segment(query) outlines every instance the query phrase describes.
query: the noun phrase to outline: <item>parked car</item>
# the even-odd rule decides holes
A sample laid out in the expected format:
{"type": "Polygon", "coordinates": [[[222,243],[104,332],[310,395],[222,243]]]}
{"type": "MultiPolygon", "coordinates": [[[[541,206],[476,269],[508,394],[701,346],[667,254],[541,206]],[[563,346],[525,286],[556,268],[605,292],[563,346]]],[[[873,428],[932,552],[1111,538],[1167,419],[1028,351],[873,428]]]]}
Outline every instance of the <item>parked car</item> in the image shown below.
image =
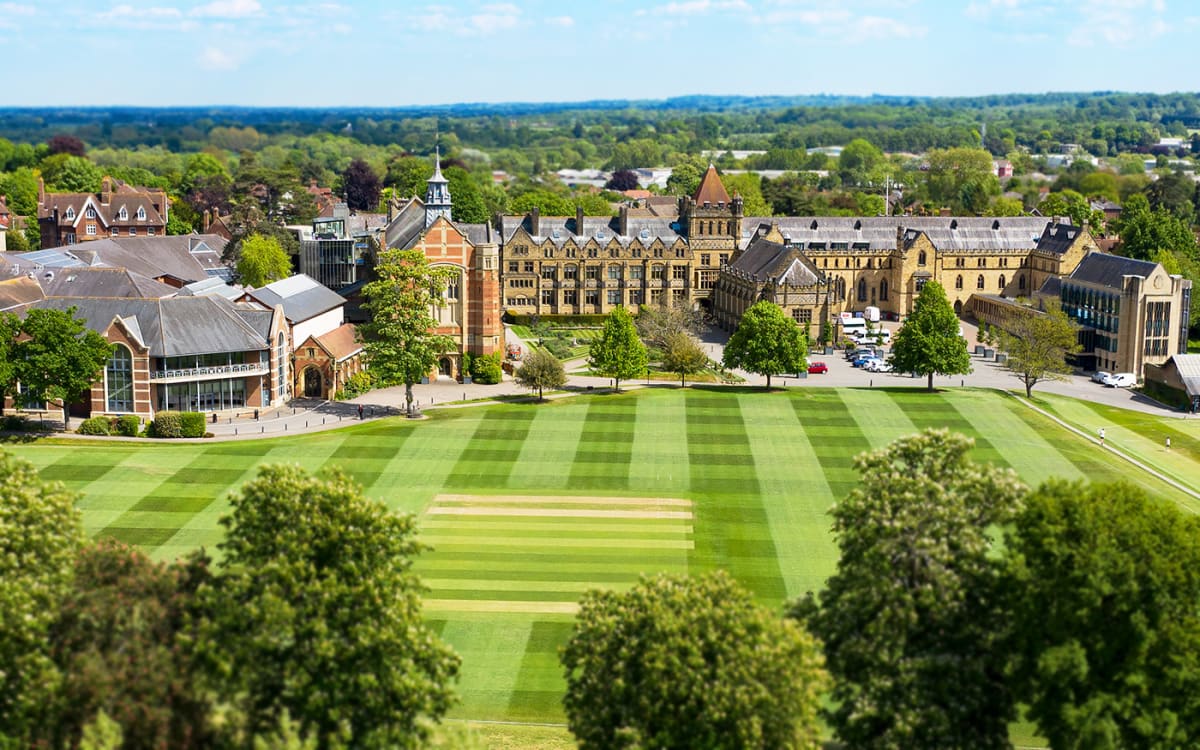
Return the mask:
{"type": "Polygon", "coordinates": [[[867,362],[864,368],[871,372],[886,373],[893,371],[893,367],[886,359],[874,359],[867,362]]]}
{"type": "Polygon", "coordinates": [[[824,374],[828,372],[828,368],[825,362],[819,361],[809,363],[807,371],[810,374],[824,374]]]}
{"type": "Polygon", "coordinates": [[[1108,376],[1104,381],[1104,385],[1108,387],[1123,388],[1135,387],[1137,383],[1137,379],[1135,373],[1117,373],[1108,376]]]}
{"type": "Polygon", "coordinates": [[[1092,374],[1091,379],[1094,383],[1104,384],[1109,377],[1111,377],[1111,373],[1104,371],[1100,371],[1098,370],[1092,374]]]}
{"type": "Polygon", "coordinates": [[[865,367],[869,362],[876,361],[880,359],[873,354],[864,354],[852,361],[852,365],[857,368],[865,367]]]}

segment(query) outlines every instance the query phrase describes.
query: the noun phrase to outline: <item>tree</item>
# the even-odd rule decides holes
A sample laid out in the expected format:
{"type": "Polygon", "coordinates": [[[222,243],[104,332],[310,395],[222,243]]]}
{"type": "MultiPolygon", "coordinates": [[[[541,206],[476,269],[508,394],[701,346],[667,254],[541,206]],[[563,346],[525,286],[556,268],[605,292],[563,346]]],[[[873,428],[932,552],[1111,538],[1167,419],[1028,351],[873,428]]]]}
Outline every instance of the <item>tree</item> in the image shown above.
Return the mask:
{"type": "Polygon", "coordinates": [[[771,216],[771,207],[763,196],[760,179],[757,174],[749,173],[731,174],[727,173],[720,175],[721,182],[730,196],[738,195],[743,199],[743,211],[746,216],[771,216]]]}
{"type": "Polygon", "coordinates": [[[994,175],[992,157],[986,150],[968,148],[931,149],[927,154],[928,164],[926,187],[929,197],[935,204],[949,206],[955,213],[980,214],[987,208],[991,198],[1000,194],[999,179],[994,175]]]}
{"type": "Polygon", "coordinates": [[[787,317],[779,306],[768,301],[761,301],[747,309],[724,349],[723,361],[725,368],[738,368],[766,377],[768,390],[771,386],[771,376],[784,373],[796,373],[806,368],[807,344],[804,334],[794,321],[787,317]]]}
{"type": "Polygon", "coordinates": [[[60,600],[70,587],[75,557],[85,539],[74,493],[66,491],[61,483],[42,481],[33,465],[0,450],[0,745],[7,747],[28,747],[57,682],[57,672],[49,655],[48,631],[60,600]]]}
{"type": "Polygon", "coordinates": [[[1100,485],[1055,481],[1033,492],[1006,539],[1015,616],[1014,638],[1008,649],[1013,658],[1014,689],[1028,705],[1028,714],[1052,748],[1158,748],[1195,746],[1200,735],[1200,712],[1194,699],[1200,686],[1200,616],[1195,603],[1200,600],[1200,521],[1128,484],[1100,485]]]}
{"type": "Polygon", "coordinates": [[[353,159],[341,175],[342,185],[348,209],[358,211],[375,211],[378,207],[382,182],[371,166],[361,159],[353,159]]]}
{"type": "Polygon", "coordinates": [[[878,181],[878,171],[885,162],[885,155],[874,145],[863,138],[857,138],[850,141],[843,149],[839,156],[837,170],[844,186],[864,186],[878,181]]]}
{"type": "Polygon", "coordinates": [[[491,218],[491,214],[488,209],[481,192],[468,172],[460,167],[453,166],[448,168],[444,172],[452,198],[452,217],[454,221],[464,223],[487,223],[491,218]]]}
{"type": "Polygon", "coordinates": [[[63,134],[59,134],[51,137],[47,142],[48,153],[52,155],[59,154],[67,154],[72,156],[81,157],[85,156],[86,152],[86,146],[80,139],[74,136],[63,134]]]}
{"type": "Polygon", "coordinates": [[[928,391],[933,391],[933,378],[935,374],[948,375],[970,373],[972,369],[966,341],[960,334],[960,323],[948,301],[943,288],[936,281],[927,281],[914,303],[913,311],[894,337],[891,362],[896,370],[928,376],[928,391]]]}
{"type": "Polygon", "coordinates": [[[674,166],[671,173],[666,182],[667,193],[680,196],[692,196],[698,188],[704,171],[693,164],[685,162],[674,166]]]}
{"type": "Polygon", "coordinates": [[[273,238],[254,233],[245,238],[242,242],[236,267],[237,276],[241,283],[252,288],[258,288],[275,281],[289,277],[292,271],[290,258],[277,241],[273,238]]]}
{"type": "Polygon", "coordinates": [[[684,333],[676,333],[671,335],[663,349],[662,367],[665,371],[679,374],[681,378],[681,387],[686,387],[686,377],[703,371],[709,365],[709,358],[700,345],[692,338],[684,333]]]}
{"type": "Polygon", "coordinates": [[[1024,215],[1024,206],[1022,200],[1018,198],[1011,198],[1002,196],[995,199],[988,208],[984,215],[1001,217],[1006,216],[1020,216],[1024,215]]]}
{"type": "Polygon", "coordinates": [[[31,308],[21,324],[21,337],[13,348],[16,376],[28,393],[42,400],[61,400],[65,425],[69,422],[69,405],[80,398],[88,391],[99,376],[114,348],[98,333],[85,327],[85,320],[74,318],[75,308],[71,307],[66,310],[31,308]]]}
{"type": "Polygon", "coordinates": [[[1057,300],[1051,300],[1044,312],[1031,309],[1014,313],[1005,319],[998,333],[1000,346],[1008,355],[1005,366],[1022,381],[1028,399],[1035,384],[1044,380],[1065,380],[1074,370],[1067,362],[1067,356],[1079,352],[1081,348],[1077,341],[1077,326],[1062,310],[1057,300]]]}
{"type": "Polygon", "coordinates": [[[674,335],[679,333],[697,335],[703,330],[702,313],[684,305],[674,305],[664,304],[653,306],[641,305],[636,319],[636,325],[640,338],[649,347],[665,350],[668,340],[674,335]]]}
{"type": "Polygon", "coordinates": [[[510,210],[517,214],[527,214],[537,207],[541,216],[574,216],[574,205],[566,198],[544,189],[535,189],[524,193],[512,199],[509,204],[510,210]]]}
{"type": "Polygon", "coordinates": [[[1074,226],[1082,226],[1086,221],[1092,228],[1103,227],[1104,217],[1102,212],[1091,208],[1090,202],[1081,194],[1072,190],[1066,190],[1050,194],[1038,204],[1038,211],[1043,215],[1049,217],[1068,217],[1074,226]]]}
{"type": "Polygon", "coordinates": [[[373,373],[381,383],[404,383],[408,416],[414,416],[412,385],[430,374],[439,356],[452,348],[453,342],[449,337],[432,333],[438,321],[433,317],[433,308],[440,304],[452,271],[446,268],[432,268],[421,250],[389,250],[380,253],[375,271],[377,279],[364,286],[363,293],[368,301],[363,305],[372,315],[368,322],[359,326],[360,335],[373,373]]]}
{"type": "Polygon", "coordinates": [[[617,191],[637,190],[640,186],[638,180],[637,173],[631,170],[626,169],[615,171],[605,185],[606,189],[617,191]]]}
{"type": "Polygon", "coordinates": [[[5,397],[14,394],[16,383],[16,375],[17,371],[14,360],[15,355],[16,339],[20,329],[20,319],[11,313],[4,312],[0,314],[0,417],[4,412],[5,397]]]}
{"type": "Polygon", "coordinates": [[[403,198],[425,195],[426,183],[432,175],[434,170],[433,164],[429,160],[410,155],[403,155],[392,160],[388,165],[385,182],[396,189],[397,195],[403,198]]]}
{"type": "Polygon", "coordinates": [[[1126,199],[1119,224],[1120,243],[1117,250],[1127,257],[1149,261],[1159,250],[1168,250],[1189,257],[1196,257],[1198,251],[1196,238],[1187,224],[1164,208],[1151,210],[1145,195],[1135,194],[1126,199]]]}
{"type": "Polygon", "coordinates": [[[588,365],[601,376],[614,378],[615,390],[620,392],[620,380],[634,378],[647,372],[648,356],[647,350],[638,337],[636,328],[630,315],[622,305],[613,309],[604,322],[601,336],[593,341],[589,349],[588,365]]]}
{"type": "Polygon", "coordinates": [[[944,431],[931,430],[895,441],[886,449],[857,456],[855,465],[862,475],[861,483],[832,509],[834,536],[841,553],[836,570],[817,599],[811,593],[792,608],[823,643],[834,686],[826,715],[838,738],[849,747],[902,748],[1009,748],[1008,723],[1014,715],[1014,700],[1005,682],[1006,654],[998,641],[1008,631],[1003,599],[1003,566],[997,554],[995,531],[1019,511],[1024,490],[1012,472],[967,460],[973,440],[944,431]]]}
{"type": "Polygon", "coordinates": [[[752,595],[721,570],[695,579],[665,575],[643,579],[629,591],[593,590],[585,594],[570,638],[560,654],[568,683],[564,703],[569,727],[583,750],[655,748],[819,748],[817,712],[826,678],[815,641],[801,627],[756,604],[752,595]]]}
{"type": "Polygon", "coordinates": [[[81,192],[94,193],[99,191],[103,175],[100,169],[85,157],[72,156],[64,153],[49,157],[42,162],[42,173],[47,184],[62,192],[81,192]]]}
{"type": "Polygon", "coordinates": [[[39,734],[49,747],[74,747],[98,714],[112,718],[122,729],[124,749],[195,748],[208,747],[211,705],[200,689],[197,666],[191,657],[192,621],[197,614],[197,590],[209,583],[208,560],[200,553],[169,565],[153,562],[136,550],[110,538],[84,548],[75,561],[74,585],[60,603],[50,635],[51,653],[62,674],[62,684],[39,734]]]}
{"type": "Polygon", "coordinates": [[[317,738],[319,747],[414,748],[427,736],[429,720],[437,720],[453,702],[451,682],[457,674],[460,659],[421,621],[420,582],[412,570],[412,557],[420,551],[412,515],[395,515],[383,503],[365,498],[360,487],[335,468],[324,478],[313,477],[297,466],[267,465],[231,499],[231,513],[220,521],[227,534],[219,546],[224,560],[210,590],[209,618],[201,631],[215,670],[226,684],[226,695],[238,707],[245,734],[252,736],[276,730],[286,710],[305,736],[317,738]]]}
{"type": "Polygon", "coordinates": [[[568,380],[562,362],[549,352],[541,349],[532,349],[526,356],[521,366],[517,368],[514,374],[514,379],[520,387],[537,391],[539,400],[544,400],[543,395],[544,389],[555,389],[563,387],[568,380]]]}

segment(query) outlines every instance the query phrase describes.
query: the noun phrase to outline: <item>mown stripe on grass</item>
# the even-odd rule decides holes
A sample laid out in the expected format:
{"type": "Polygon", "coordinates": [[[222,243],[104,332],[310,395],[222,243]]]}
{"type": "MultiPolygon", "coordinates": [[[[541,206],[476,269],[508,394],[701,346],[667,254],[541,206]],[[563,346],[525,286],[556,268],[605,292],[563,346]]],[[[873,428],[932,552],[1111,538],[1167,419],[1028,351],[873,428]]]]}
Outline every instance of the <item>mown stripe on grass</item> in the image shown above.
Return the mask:
{"type": "Polygon", "coordinates": [[[897,439],[920,431],[907,415],[889,395],[887,391],[881,388],[846,388],[838,390],[839,396],[854,419],[866,440],[860,451],[878,450],[885,448],[897,439]]]}
{"type": "MultiPolygon", "coordinates": [[[[919,430],[934,429],[945,429],[965,435],[974,439],[976,445],[971,453],[972,460],[983,463],[989,463],[1003,467],[1012,468],[1010,463],[974,425],[969,417],[956,408],[952,401],[953,395],[941,392],[935,392],[904,390],[893,390],[888,393],[896,403],[906,412],[913,423],[919,430]]],[[[987,408],[995,408],[994,403],[987,408]]]]}
{"type": "Polygon", "coordinates": [[[500,407],[486,412],[478,424],[470,440],[459,455],[453,469],[445,479],[445,487],[452,489],[461,489],[504,486],[521,452],[535,415],[534,411],[524,407],[500,407]]]}
{"type": "Polygon", "coordinates": [[[570,474],[566,467],[571,466],[576,455],[587,414],[587,405],[577,402],[561,403],[533,404],[524,407],[534,412],[534,417],[513,471],[509,475],[508,486],[515,489],[564,489],[568,487],[570,474]]]}
{"type": "Polygon", "coordinates": [[[689,457],[686,436],[686,401],[684,392],[679,390],[653,389],[638,395],[638,407],[632,443],[632,454],[629,465],[630,488],[640,493],[656,493],[666,495],[678,495],[687,489],[689,480],[689,457]]]}
{"type": "Polygon", "coordinates": [[[727,570],[749,588],[769,602],[781,602],[787,595],[767,514],[764,508],[747,431],[737,399],[726,393],[693,390],[686,395],[687,442],[689,454],[689,478],[696,516],[696,548],[689,557],[690,570],[700,571],[718,568],[727,570]]]}
{"type": "Polygon", "coordinates": [[[632,455],[632,438],[635,425],[638,399],[632,395],[591,399],[571,467],[567,488],[577,492],[597,490],[624,490],[629,488],[628,466],[632,455]]]}
{"type": "Polygon", "coordinates": [[[859,475],[853,464],[853,459],[869,445],[857,422],[837,390],[815,391],[810,399],[793,399],[792,405],[812,447],[815,456],[835,502],[846,496],[859,482],[859,475]]]}
{"type": "Polygon", "coordinates": [[[374,495],[374,489],[386,472],[393,467],[393,461],[404,454],[404,445],[413,430],[403,430],[390,433],[355,431],[347,433],[323,464],[322,468],[336,467],[341,469],[361,485],[367,495],[374,495]]]}
{"type": "Polygon", "coordinates": [[[514,621],[510,620],[492,621],[474,619],[448,622],[440,634],[464,659],[457,690],[465,702],[472,706],[471,718],[500,719],[506,716],[512,692],[515,686],[532,627],[532,620],[514,621]]]}
{"type": "MultiPolygon", "coordinates": [[[[1003,459],[1004,463],[1018,471],[1023,481],[1030,486],[1035,486],[1053,477],[1075,480],[1086,479],[1085,475],[1059,451],[1060,441],[1053,443],[1045,438],[1048,425],[1044,420],[1040,429],[1032,427],[1019,413],[1029,409],[1012,397],[998,397],[992,393],[967,389],[945,394],[945,398],[964,416],[969,418],[977,433],[989,436],[987,440],[1003,459]]],[[[980,438],[976,437],[976,446],[980,444],[980,438]]]]}
{"type": "Polygon", "coordinates": [[[507,713],[512,719],[546,721],[562,717],[561,697],[565,689],[565,681],[558,657],[558,649],[568,641],[573,625],[569,622],[539,621],[533,623],[522,660],[515,688],[511,695],[507,713]]]}

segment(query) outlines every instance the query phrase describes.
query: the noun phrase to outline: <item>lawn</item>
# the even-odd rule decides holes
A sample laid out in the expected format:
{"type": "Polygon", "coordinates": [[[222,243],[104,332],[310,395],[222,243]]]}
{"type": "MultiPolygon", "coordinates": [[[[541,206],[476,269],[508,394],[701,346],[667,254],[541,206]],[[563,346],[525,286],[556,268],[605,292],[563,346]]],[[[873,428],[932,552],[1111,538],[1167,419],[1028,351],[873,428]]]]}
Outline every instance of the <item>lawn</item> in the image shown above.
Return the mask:
{"type": "MultiPolygon", "coordinates": [[[[427,583],[426,616],[464,658],[457,719],[562,723],[557,650],[569,633],[575,602],[588,587],[628,587],[643,573],[727,569],[771,607],[820,587],[835,565],[827,509],[857,483],[852,456],[926,427],[948,427],[976,438],[974,458],[1013,468],[1030,484],[1054,476],[1102,481],[1124,478],[1194,510],[1195,500],[1135,471],[1001,393],[967,389],[932,394],[906,389],[804,389],[766,394],[752,389],[653,389],[618,395],[595,395],[541,404],[513,404],[441,411],[425,422],[390,420],[289,439],[192,445],[33,443],[6,447],[81,493],[86,530],[137,544],[156,558],[172,558],[198,545],[214,546],[221,538],[217,520],[227,509],[227,496],[266,462],[293,461],[311,469],[340,466],[391,507],[419,515],[422,538],[433,547],[416,564],[427,583]]],[[[1087,430],[1094,418],[1109,425],[1108,439],[1152,460],[1177,477],[1200,477],[1197,423],[1110,414],[1082,402],[1047,398],[1040,403],[1087,430]],[[1175,436],[1171,454],[1154,453],[1165,429],[1175,436]]]]}

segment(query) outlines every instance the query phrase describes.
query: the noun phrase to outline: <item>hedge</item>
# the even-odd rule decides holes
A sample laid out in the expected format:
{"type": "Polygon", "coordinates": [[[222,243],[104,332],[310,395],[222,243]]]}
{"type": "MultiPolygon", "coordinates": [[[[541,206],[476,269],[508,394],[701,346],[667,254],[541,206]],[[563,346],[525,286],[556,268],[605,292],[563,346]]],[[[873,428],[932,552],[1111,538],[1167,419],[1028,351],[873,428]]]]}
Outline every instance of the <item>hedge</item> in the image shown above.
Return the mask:
{"type": "Polygon", "coordinates": [[[555,324],[570,324],[583,327],[602,326],[608,316],[592,314],[569,315],[557,314],[534,314],[518,313],[509,309],[504,316],[504,322],[517,325],[531,326],[538,323],[555,324]]]}
{"type": "Polygon", "coordinates": [[[197,412],[183,412],[181,415],[181,423],[182,437],[187,438],[197,438],[204,437],[206,431],[205,414],[197,412]]]}
{"type": "Polygon", "coordinates": [[[112,434],[114,420],[106,416],[96,416],[84,420],[76,430],[77,434],[96,436],[106,436],[112,434]]]}
{"type": "Polygon", "coordinates": [[[183,437],[182,426],[182,416],[180,412],[170,411],[158,412],[149,427],[148,432],[150,437],[171,439],[183,437]]]}
{"type": "Polygon", "coordinates": [[[500,353],[496,352],[492,354],[476,356],[471,358],[469,372],[473,382],[481,384],[496,384],[501,382],[503,378],[500,353]]]}
{"type": "Polygon", "coordinates": [[[141,423],[139,417],[132,415],[123,415],[116,420],[115,431],[118,435],[129,437],[135,437],[139,436],[141,428],[141,423]]]}

